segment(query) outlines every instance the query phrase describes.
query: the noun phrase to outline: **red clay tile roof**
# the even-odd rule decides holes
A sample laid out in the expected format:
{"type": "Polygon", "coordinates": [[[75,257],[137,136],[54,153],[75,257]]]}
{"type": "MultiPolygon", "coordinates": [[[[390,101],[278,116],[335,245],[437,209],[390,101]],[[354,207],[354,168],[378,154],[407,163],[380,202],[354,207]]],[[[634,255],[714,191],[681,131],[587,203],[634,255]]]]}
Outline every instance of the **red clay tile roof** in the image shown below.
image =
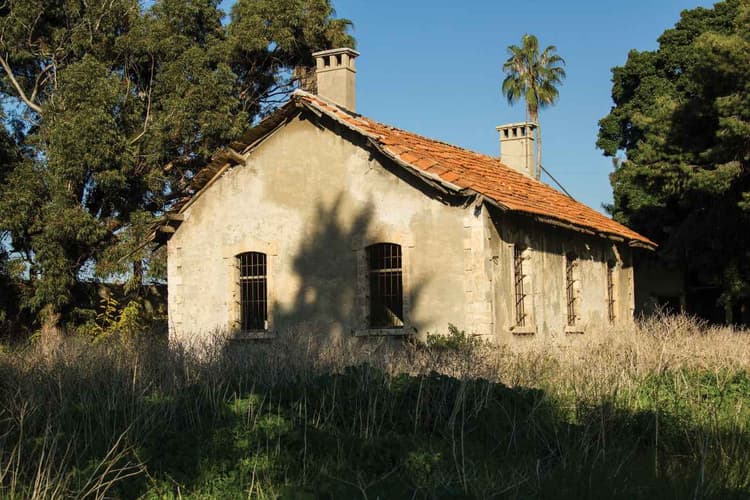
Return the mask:
{"type": "Polygon", "coordinates": [[[386,125],[352,113],[312,94],[298,91],[293,94],[293,99],[331,117],[355,131],[368,137],[383,153],[400,163],[405,164],[439,182],[448,184],[451,188],[476,192],[508,210],[537,216],[543,220],[566,223],[598,234],[619,236],[633,243],[653,248],[657,245],[647,238],[543,183],[522,174],[494,158],[386,125]]]}
{"type": "Polygon", "coordinates": [[[498,159],[386,125],[353,113],[315,95],[296,90],[288,103],[262,121],[242,138],[215,154],[211,162],[198,172],[191,182],[191,192],[173,206],[171,212],[178,213],[184,211],[229,165],[241,163],[242,158],[237,152],[245,152],[299,111],[299,107],[306,107],[316,114],[323,114],[365,137],[386,156],[434,185],[448,192],[469,194],[477,193],[502,209],[529,215],[545,223],[560,225],[602,236],[612,236],[624,239],[631,245],[653,248],[657,246],[654,242],[541,182],[530,178],[501,163],[498,159]]]}

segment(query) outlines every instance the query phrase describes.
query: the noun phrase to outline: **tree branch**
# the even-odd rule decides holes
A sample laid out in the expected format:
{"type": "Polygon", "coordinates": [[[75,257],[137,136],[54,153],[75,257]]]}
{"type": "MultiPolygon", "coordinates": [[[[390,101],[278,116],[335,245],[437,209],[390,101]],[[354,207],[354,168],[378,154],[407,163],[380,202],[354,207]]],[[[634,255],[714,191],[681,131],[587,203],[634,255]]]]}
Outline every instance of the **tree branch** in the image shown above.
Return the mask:
{"type": "Polygon", "coordinates": [[[132,145],[139,141],[147,132],[148,124],[150,120],[151,102],[151,98],[153,85],[153,81],[155,66],[155,61],[152,56],[151,69],[149,81],[149,88],[147,96],[147,108],[142,131],[135,138],[130,141],[130,145],[132,145]]]}
{"type": "Polygon", "coordinates": [[[36,78],[33,90],[31,95],[29,99],[31,102],[35,101],[37,95],[40,88],[45,84],[49,77],[49,75],[45,76],[49,70],[53,68],[55,64],[51,63],[44,67],[36,78]],[[44,79],[41,77],[44,76],[44,79]]]}
{"type": "Polygon", "coordinates": [[[26,95],[24,91],[14,76],[12,70],[4,57],[0,56],[0,63],[8,76],[12,84],[18,93],[20,98],[26,105],[37,113],[42,114],[42,108],[37,104],[30,100],[26,95]]]}

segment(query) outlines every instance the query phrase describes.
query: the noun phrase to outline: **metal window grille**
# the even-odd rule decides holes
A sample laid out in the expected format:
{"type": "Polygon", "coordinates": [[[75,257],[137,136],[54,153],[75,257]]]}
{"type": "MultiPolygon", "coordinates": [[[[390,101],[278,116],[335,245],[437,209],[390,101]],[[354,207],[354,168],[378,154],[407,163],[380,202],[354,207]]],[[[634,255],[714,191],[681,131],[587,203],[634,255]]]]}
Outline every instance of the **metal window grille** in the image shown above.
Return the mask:
{"type": "Polygon", "coordinates": [[[367,247],[368,268],[369,272],[370,306],[370,328],[383,328],[400,327],[404,325],[403,302],[402,269],[402,257],[401,248],[398,244],[381,243],[367,247]]]}
{"type": "Polygon", "coordinates": [[[523,256],[524,248],[520,245],[514,245],[514,274],[515,296],[515,303],[516,325],[519,326],[525,326],[526,321],[525,304],[524,277],[523,262],[524,258],[523,256]]]}
{"type": "Polygon", "coordinates": [[[267,304],[267,274],[266,255],[258,252],[249,252],[238,255],[240,299],[240,327],[242,332],[261,331],[266,330],[268,317],[267,304]]]}
{"type": "Polygon", "coordinates": [[[577,264],[577,257],[573,254],[567,254],[565,262],[566,297],[567,301],[567,324],[570,326],[574,326],[578,317],[577,310],[577,303],[575,291],[575,268],[577,264]]]}
{"type": "Polygon", "coordinates": [[[614,278],[615,262],[608,262],[607,265],[606,284],[607,290],[607,295],[608,317],[611,324],[615,321],[615,301],[614,278]]]}

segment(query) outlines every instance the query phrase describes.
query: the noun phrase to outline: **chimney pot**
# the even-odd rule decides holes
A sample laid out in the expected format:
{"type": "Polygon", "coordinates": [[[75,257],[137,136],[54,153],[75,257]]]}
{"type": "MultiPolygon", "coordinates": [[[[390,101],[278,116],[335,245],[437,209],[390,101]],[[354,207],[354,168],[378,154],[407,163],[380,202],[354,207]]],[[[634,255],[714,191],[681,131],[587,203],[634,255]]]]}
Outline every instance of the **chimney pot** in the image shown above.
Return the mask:
{"type": "Polygon", "coordinates": [[[312,54],[316,61],[317,94],[353,112],[356,107],[356,95],[355,91],[356,73],[354,61],[360,53],[350,48],[340,48],[316,52],[312,54]]]}
{"type": "Polygon", "coordinates": [[[527,176],[538,180],[540,177],[535,161],[535,132],[537,125],[531,122],[505,124],[496,127],[500,137],[500,147],[501,151],[500,160],[503,163],[527,176]]]}

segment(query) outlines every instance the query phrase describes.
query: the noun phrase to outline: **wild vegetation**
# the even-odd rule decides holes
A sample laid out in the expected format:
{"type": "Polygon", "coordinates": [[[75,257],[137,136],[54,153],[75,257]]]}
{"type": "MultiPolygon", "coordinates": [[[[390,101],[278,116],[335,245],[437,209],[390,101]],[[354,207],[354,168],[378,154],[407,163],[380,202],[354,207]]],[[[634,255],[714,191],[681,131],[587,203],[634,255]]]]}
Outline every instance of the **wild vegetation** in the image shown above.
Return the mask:
{"type": "Polygon", "coordinates": [[[337,18],[329,0],[237,0],[225,15],[218,0],[7,0],[0,4],[0,192],[0,333],[20,330],[50,332],[61,326],[73,328],[94,320],[97,304],[87,299],[91,283],[119,283],[131,300],[143,302],[142,284],[165,279],[163,250],[156,253],[149,236],[155,222],[178,200],[191,192],[191,179],[219,149],[231,143],[289,94],[297,84],[295,69],[313,65],[311,52],[336,46],[353,46],[349,20],[337,18]]]}
{"type": "Polygon", "coordinates": [[[46,352],[36,346],[7,347],[0,356],[0,496],[7,498],[117,497],[122,498],[504,498],[746,498],[750,493],[750,345],[747,332],[709,327],[687,317],[666,317],[640,323],[637,328],[610,331],[602,344],[587,344],[584,339],[565,349],[533,344],[515,351],[493,347],[454,329],[445,337],[431,336],[425,345],[401,341],[347,339],[331,344],[317,344],[313,332],[292,332],[269,343],[227,344],[218,334],[210,343],[185,347],[118,341],[116,335],[95,344],[74,339],[46,352]]]}
{"type": "Polygon", "coordinates": [[[600,123],[598,147],[615,159],[615,170],[611,177],[614,193],[613,217],[661,244],[660,257],[680,270],[685,270],[690,289],[716,291],[711,303],[717,299],[726,311],[726,321],[750,321],[748,302],[750,298],[750,265],[747,258],[750,239],[746,231],[736,230],[750,223],[750,58],[750,2],[746,0],[726,0],[708,8],[697,8],[683,11],[679,22],[660,36],[658,49],[651,51],[630,51],[626,64],[613,69],[612,110],[600,123]]]}

